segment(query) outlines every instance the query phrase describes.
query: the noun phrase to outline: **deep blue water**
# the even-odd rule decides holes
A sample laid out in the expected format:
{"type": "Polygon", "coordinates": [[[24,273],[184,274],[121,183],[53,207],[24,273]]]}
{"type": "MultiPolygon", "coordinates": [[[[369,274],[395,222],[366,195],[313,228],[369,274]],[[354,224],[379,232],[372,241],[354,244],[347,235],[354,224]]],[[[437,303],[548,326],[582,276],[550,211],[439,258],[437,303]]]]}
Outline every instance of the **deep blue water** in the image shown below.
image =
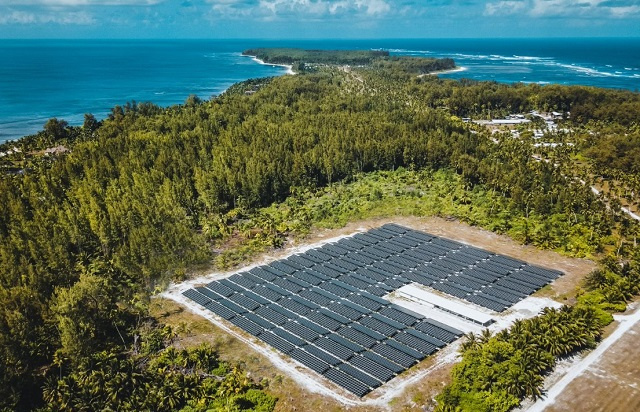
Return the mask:
{"type": "Polygon", "coordinates": [[[251,78],[285,74],[285,68],[263,65],[239,54],[245,48],[269,46],[335,49],[388,49],[394,54],[439,57],[452,57],[465,71],[444,75],[449,78],[467,78],[505,82],[523,82],[576,84],[635,90],[640,89],[640,38],[633,39],[508,39],[360,40],[325,40],[303,41],[281,40],[144,40],[137,41],[109,40],[0,40],[0,142],[40,130],[47,119],[54,117],[67,120],[70,124],[82,124],[83,113],[92,113],[99,118],[105,117],[111,107],[131,101],[149,101],[164,106],[182,103],[191,93],[206,99],[220,93],[234,83],[251,78]]]}

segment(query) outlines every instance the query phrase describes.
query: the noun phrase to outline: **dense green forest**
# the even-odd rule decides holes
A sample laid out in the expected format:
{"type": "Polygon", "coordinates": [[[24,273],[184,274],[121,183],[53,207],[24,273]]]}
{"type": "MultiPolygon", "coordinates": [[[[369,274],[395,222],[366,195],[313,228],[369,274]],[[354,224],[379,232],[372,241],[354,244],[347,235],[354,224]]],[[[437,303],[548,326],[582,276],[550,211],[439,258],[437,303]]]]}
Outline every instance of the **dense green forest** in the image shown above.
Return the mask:
{"type": "Polygon", "coordinates": [[[294,72],[313,71],[316,66],[336,65],[367,66],[379,69],[386,69],[385,72],[396,72],[401,71],[413,74],[425,74],[455,68],[455,61],[449,58],[421,58],[405,56],[390,56],[388,51],[376,50],[309,50],[290,48],[258,48],[244,51],[242,55],[253,56],[267,63],[292,65],[294,72]]]}
{"type": "Polygon", "coordinates": [[[539,349],[540,365],[531,381],[474,382],[464,371],[481,364],[499,376],[504,366],[488,362],[496,349],[510,360],[538,344],[534,338],[516,343],[518,332],[507,332],[465,351],[463,361],[441,399],[443,407],[457,408],[487,402],[488,410],[506,410],[524,395],[535,395],[542,374],[553,366],[554,358],[594,344],[610,311],[624,309],[625,302],[637,293],[638,225],[579,182],[575,157],[587,159],[589,164],[623,168],[637,160],[623,148],[639,145],[640,94],[583,87],[496,84],[417,77],[391,58],[378,66],[349,70],[327,67],[311,73],[240,83],[210,102],[191,97],[184,104],[163,109],[148,103],[117,105],[103,122],[88,114],[80,128],[52,118],[38,134],[3,145],[2,151],[15,147],[20,150],[0,159],[0,279],[0,407],[11,411],[44,408],[141,410],[217,408],[221,401],[231,410],[272,410],[275,400],[232,365],[224,365],[209,348],[176,353],[162,328],[148,317],[149,296],[172,279],[181,279],[198,264],[233,265],[266,248],[280,247],[289,236],[302,235],[317,226],[338,225],[360,217],[402,214],[450,216],[509,235],[522,242],[576,256],[611,256],[600,272],[592,276],[578,307],[524,324],[524,329],[544,331],[553,315],[567,322],[567,331],[587,321],[584,340],[563,342],[563,350],[539,349]],[[490,135],[487,131],[459,120],[463,116],[479,117],[533,109],[572,112],[567,124],[574,146],[562,145],[545,153],[548,161],[535,160],[532,138],[513,139],[509,133],[490,135]],[[231,235],[241,240],[233,249],[219,249],[231,235]],[[67,149],[45,154],[44,149],[58,146],[67,149]],[[632,262],[622,270],[619,262],[632,262]],[[135,388],[143,382],[147,391],[135,388]]]}
{"type": "Polygon", "coordinates": [[[257,48],[243,51],[243,55],[249,56],[253,56],[267,63],[278,64],[284,64],[307,63],[333,65],[369,65],[376,59],[388,57],[389,51],[365,50],[309,50],[293,48],[257,48]]]}

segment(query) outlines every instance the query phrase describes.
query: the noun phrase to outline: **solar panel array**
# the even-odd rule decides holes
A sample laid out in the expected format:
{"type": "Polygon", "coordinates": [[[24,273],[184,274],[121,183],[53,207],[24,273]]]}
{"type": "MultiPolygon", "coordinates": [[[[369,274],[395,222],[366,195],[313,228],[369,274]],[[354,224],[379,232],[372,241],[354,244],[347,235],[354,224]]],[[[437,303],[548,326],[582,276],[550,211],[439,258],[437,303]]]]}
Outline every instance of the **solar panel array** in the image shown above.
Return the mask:
{"type": "Polygon", "coordinates": [[[381,297],[407,284],[415,282],[496,311],[502,311],[556,278],[562,273],[533,266],[521,261],[393,224],[386,225],[303,253],[185,291],[185,296],[354,394],[361,397],[462,335],[461,331],[433,319],[429,319],[391,303],[381,297]]]}

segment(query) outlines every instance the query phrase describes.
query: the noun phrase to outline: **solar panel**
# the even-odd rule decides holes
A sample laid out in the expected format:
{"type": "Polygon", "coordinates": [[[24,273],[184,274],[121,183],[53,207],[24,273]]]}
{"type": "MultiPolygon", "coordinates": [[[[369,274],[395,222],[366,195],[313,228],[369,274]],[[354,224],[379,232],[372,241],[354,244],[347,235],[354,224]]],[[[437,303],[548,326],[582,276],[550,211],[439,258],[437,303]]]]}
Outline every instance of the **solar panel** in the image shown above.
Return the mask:
{"type": "Polygon", "coordinates": [[[403,311],[399,310],[394,307],[386,307],[380,310],[381,315],[387,316],[387,317],[403,324],[409,327],[419,320],[417,317],[408,314],[403,311]]]}
{"type": "Polygon", "coordinates": [[[242,314],[247,312],[247,310],[231,301],[226,299],[220,301],[220,304],[224,306],[237,314],[242,314]]]}
{"type": "Polygon", "coordinates": [[[337,257],[345,255],[350,252],[349,251],[341,247],[336,244],[327,244],[322,247],[323,252],[327,253],[328,254],[330,253],[332,257],[337,257]]]}
{"type": "Polygon", "coordinates": [[[368,309],[375,311],[381,308],[383,306],[376,301],[371,299],[370,297],[366,297],[361,295],[352,295],[348,297],[348,300],[368,309]]]}
{"type": "Polygon", "coordinates": [[[342,301],[338,301],[332,303],[327,306],[328,309],[345,317],[352,321],[360,318],[363,314],[360,312],[343,304],[342,301]]]}
{"type": "Polygon", "coordinates": [[[305,351],[300,348],[296,348],[288,355],[292,358],[316,372],[322,374],[330,368],[330,365],[305,351]]]}
{"type": "Polygon", "coordinates": [[[326,337],[343,346],[355,353],[361,352],[365,350],[364,346],[357,344],[337,334],[333,333],[326,336],[326,337]]]}
{"type": "Polygon", "coordinates": [[[323,375],[328,379],[349,391],[359,397],[363,397],[365,395],[370,392],[370,388],[365,385],[354,378],[336,369],[331,368],[323,375]]]}
{"type": "Polygon", "coordinates": [[[220,304],[214,301],[212,301],[205,307],[209,310],[224,319],[229,320],[235,316],[236,316],[236,312],[235,312],[220,304]]]}
{"type": "MultiPolygon", "coordinates": [[[[296,272],[292,276],[303,281],[311,285],[317,286],[318,285],[324,281],[324,279],[322,279],[314,275],[313,275],[307,271],[296,272]]],[[[325,278],[327,277],[322,276],[325,278]]]]}
{"type": "Polygon", "coordinates": [[[348,364],[341,364],[337,368],[349,375],[361,382],[362,382],[369,387],[374,388],[378,387],[383,383],[377,379],[350,365],[348,364]]]}
{"type": "Polygon", "coordinates": [[[269,288],[265,286],[261,285],[253,289],[253,293],[254,292],[259,295],[270,301],[275,302],[283,298],[283,296],[269,288]]]}
{"type": "Polygon", "coordinates": [[[409,230],[403,235],[405,236],[416,240],[422,243],[424,243],[432,241],[435,237],[431,235],[413,230],[409,230]]]}
{"type": "MultiPolygon", "coordinates": [[[[463,332],[446,324],[442,323],[430,318],[426,318],[421,321],[420,324],[425,325],[429,325],[433,327],[438,328],[447,332],[451,334],[456,337],[459,337],[463,335],[463,332]]],[[[415,329],[421,330],[416,326],[415,329]]]]}
{"type": "Polygon", "coordinates": [[[298,347],[303,345],[306,344],[306,341],[294,335],[283,329],[277,328],[272,329],[273,333],[293,345],[298,347]]]}
{"type": "Polygon", "coordinates": [[[357,322],[365,326],[386,336],[391,336],[396,333],[398,329],[392,327],[386,323],[374,318],[370,317],[364,317],[357,322]]]}
{"type": "Polygon", "coordinates": [[[396,234],[387,230],[376,229],[372,229],[367,232],[367,233],[374,236],[384,239],[389,239],[395,236],[396,234]]]}
{"type": "MultiPolygon", "coordinates": [[[[406,328],[404,332],[417,338],[433,345],[438,348],[441,348],[446,346],[448,342],[444,341],[426,333],[422,332],[412,328],[406,328]]],[[[452,337],[455,339],[455,336],[452,337]]]]}
{"type": "Polygon", "coordinates": [[[297,293],[304,289],[303,287],[296,283],[291,281],[292,277],[288,278],[279,278],[274,280],[273,283],[274,284],[292,293],[297,293]]]}
{"type": "Polygon", "coordinates": [[[424,355],[427,356],[437,351],[437,346],[406,332],[400,332],[394,336],[394,339],[418,351],[424,355]]]}
{"type": "Polygon", "coordinates": [[[336,278],[342,275],[342,272],[334,269],[325,265],[315,266],[314,268],[316,271],[330,278],[336,278]]]}
{"type": "Polygon", "coordinates": [[[440,245],[448,249],[458,249],[464,246],[460,243],[452,240],[436,237],[430,241],[434,244],[440,245]]]}
{"type": "Polygon", "coordinates": [[[318,333],[296,322],[289,321],[281,327],[305,340],[310,342],[317,338],[319,335],[318,333]]]}
{"type": "Polygon", "coordinates": [[[419,360],[399,350],[384,343],[380,343],[375,345],[372,349],[374,352],[406,368],[410,367],[419,360]]]}
{"type": "Polygon", "coordinates": [[[333,319],[342,324],[346,324],[350,322],[351,321],[347,318],[339,314],[327,309],[323,308],[319,309],[318,312],[333,319]]]}
{"type": "Polygon", "coordinates": [[[334,265],[344,269],[344,274],[348,271],[354,271],[360,267],[361,265],[357,264],[353,264],[343,257],[339,259],[335,259],[329,262],[330,263],[334,265]]]}
{"type": "Polygon", "coordinates": [[[399,236],[394,238],[390,240],[387,241],[389,242],[393,242],[399,245],[403,245],[406,247],[411,247],[409,248],[415,247],[419,245],[424,242],[418,241],[410,237],[403,236],[399,236]]]}
{"type": "Polygon", "coordinates": [[[282,299],[277,303],[281,305],[285,308],[289,310],[302,316],[306,315],[310,310],[308,307],[302,304],[291,299],[286,298],[288,299],[282,299]]]}
{"type": "Polygon", "coordinates": [[[257,336],[265,330],[257,324],[253,322],[242,316],[236,316],[229,320],[230,322],[244,330],[252,335],[257,336]]]}
{"type": "Polygon", "coordinates": [[[294,295],[293,295],[289,297],[289,298],[305,306],[311,310],[319,309],[321,307],[320,306],[302,297],[294,295]]]}
{"type": "Polygon", "coordinates": [[[363,324],[359,323],[351,323],[349,326],[357,331],[362,333],[376,340],[377,341],[381,341],[385,339],[386,335],[372,329],[372,328],[368,327],[363,324]]]}
{"type": "Polygon", "coordinates": [[[332,366],[339,365],[342,361],[323,350],[313,345],[309,344],[300,348],[304,351],[314,356],[332,366]]]}
{"type": "Polygon", "coordinates": [[[251,280],[249,277],[243,276],[239,274],[235,274],[228,278],[230,280],[246,289],[250,289],[254,287],[257,283],[251,280]]]}
{"type": "Polygon", "coordinates": [[[423,354],[423,353],[414,349],[395,340],[395,334],[394,339],[386,339],[383,343],[400,351],[415,359],[420,360],[424,358],[428,354],[423,354]]]}
{"type": "Polygon", "coordinates": [[[364,290],[372,294],[380,297],[385,296],[388,292],[387,290],[381,287],[374,285],[370,285],[372,286],[369,286],[364,290]]]}
{"type": "Polygon", "coordinates": [[[305,268],[310,268],[317,264],[318,263],[317,259],[312,259],[307,256],[303,255],[293,255],[288,259],[291,261],[305,268]]]}
{"type": "Polygon", "coordinates": [[[291,292],[273,283],[267,283],[266,282],[265,287],[276,293],[282,297],[291,295],[291,292]]]}
{"type": "Polygon", "coordinates": [[[351,275],[343,275],[337,279],[340,280],[340,281],[359,289],[365,289],[373,283],[371,282],[366,282],[359,278],[354,276],[354,274],[349,274],[351,275]]]}
{"type": "Polygon", "coordinates": [[[234,283],[227,279],[222,279],[218,281],[221,284],[231,289],[236,292],[241,292],[245,290],[246,289],[234,283]]]}
{"type": "Polygon", "coordinates": [[[523,270],[542,276],[551,280],[555,279],[563,274],[561,272],[556,270],[548,269],[532,265],[525,265],[523,270]]]}
{"type": "Polygon", "coordinates": [[[331,332],[326,328],[308,319],[304,318],[298,318],[297,322],[306,327],[312,330],[320,335],[322,335],[331,332]]]}
{"type": "Polygon", "coordinates": [[[294,350],[295,346],[283,339],[275,335],[270,331],[266,331],[256,336],[261,340],[273,347],[286,354],[287,354],[294,350]]]}
{"type": "Polygon", "coordinates": [[[183,292],[182,295],[192,300],[198,304],[204,306],[210,302],[211,302],[211,300],[205,296],[193,289],[188,289],[183,292]]]}
{"type": "Polygon", "coordinates": [[[271,309],[290,319],[296,319],[300,316],[283,307],[276,303],[274,303],[267,306],[271,308],[271,309]]]}
{"type": "Polygon", "coordinates": [[[252,311],[256,309],[261,306],[260,304],[247,297],[242,294],[234,294],[227,299],[229,299],[241,306],[250,311],[252,311]]]}
{"type": "Polygon", "coordinates": [[[502,312],[507,308],[511,306],[511,303],[503,301],[499,298],[489,295],[477,294],[475,295],[471,295],[467,297],[468,301],[489,309],[498,312],[502,312]]]}
{"type": "Polygon", "coordinates": [[[251,273],[257,277],[264,280],[269,282],[273,281],[276,277],[275,275],[265,270],[261,267],[257,267],[250,270],[249,273],[251,273]]]}
{"type": "Polygon", "coordinates": [[[352,293],[351,291],[336,284],[332,282],[326,282],[320,285],[319,284],[319,288],[334,294],[340,297],[344,297],[348,296],[352,293]]]}
{"type": "Polygon", "coordinates": [[[378,354],[371,351],[362,352],[362,356],[377,363],[390,370],[397,374],[402,372],[407,368],[400,365],[378,354]]]}
{"type": "Polygon", "coordinates": [[[314,345],[319,347],[337,358],[343,361],[354,355],[354,351],[336,342],[325,337],[320,337],[314,341],[314,345]]]}
{"type": "Polygon", "coordinates": [[[311,258],[315,258],[324,262],[331,260],[333,256],[326,253],[324,253],[320,250],[316,249],[313,249],[306,252],[305,251],[305,255],[307,255],[311,258]]]}
{"type": "Polygon", "coordinates": [[[379,259],[372,257],[366,253],[365,254],[364,249],[358,252],[352,253],[344,258],[349,258],[348,262],[355,264],[359,267],[369,265],[373,263],[379,259]]]}
{"type": "Polygon", "coordinates": [[[287,317],[274,310],[267,306],[263,306],[256,310],[257,314],[275,324],[278,325],[285,323],[288,319],[287,317]]]}
{"type": "Polygon", "coordinates": [[[379,341],[353,328],[347,326],[343,326],[336,332],[340,335],[366,348],[370,348],[379,341]]]}
{"type": "Polygon", "coordinates": [[[368,316],[370,316],[379,321],[383,322],[397,330],[401,330],[405,328],[405,325],[401,323],[382,315],[379,313],[373,313],[368,316]]]}
{"type": "Polygon", "coordinates": [[[261,305],[265,305],[271,303],[271,301],[270,300],[251,291],[245,291],[243,294],[261,305]]]}
{"type": "Polygon", "coordinates": [[[229,296],[234,293],[234,290],[222,284],[217,281],[214,281],[207,284],[207,288],[222,296],[226,296],[225,297],[229,296]]]}
{"type": "Polygon", "coordinates": [[[410,230],[404,227],[393,223],[389,223],[382,226],[381,228],[379,229],[386,230],[395,234],[402,234],[406,233],[410,230]]]}
{"type": "Polygon", "coordinates": [[[267,320],[253,313],[247,313],[243,315],[243,316],[255,323],[261,327],[268,330],[272,329],[276,326],[275,325],[267,320]]]}
{"type": "Polygon", "coordinates": [[[317,312],[310,312],[306,317],[310,320],[324,327],[333,331],[337,330],[343,324],[321,313],[317,312]]]}
{"type": "Polygon", "coordinates": [[[317,293],[317,289],[313,289],[315,290],[304,290],[299,294],[300,296],[305,298],[312,302],[317,304],[321,306],[325,306],[329,304],[332,300],[321,294],[317,293]]]}
{"type": "Polygon", "coordinates": [[[366,277],[373,280],[377,282],[381,282],[388,278],[388,276],[382,273],[380,273],[380,270],[373,267],[367,267],[365,268],[359,268],[355,273],[359,274],[361,276],[366,277]]]}
{"type": "Polygon", "coordinates": [[[392,255],[391,254],[391,253],[385,249],[384,249],[380,247],[368,246],[370,247],[363,248],[362,251],[364,251],[373,256],[375,256],[379,259],[385,259],[392,255]]]}
{"type": "Polygon", "coordinates": [[[362,356],[355,356],[349,360],[350,364],[383,382],[386,382],[394,377],[395,373],[389,369],[369,359],[362,356]]]}
{"type": "Polygon", "coordinates": [[[222,299],[222,296],[216,293],[215,293],[209,289],[204,287],[196,287],[195,290],[200,294],[205,296],[211,300],[217,300],[215,301],[222,299]]]}
{"type": "Polygon", "coordinates": [[[297,269],[287,264],[286,264],[282,261],[276,261],[271,263],[267,266],[274,268],[279,271],[285,273],[289,275],[294,273],[297,269]]]}
{"type": "Polygon", "coordinates": [[[352,239],[354,239],[360,242],[367,244],[374,244],[380,241],[381,239],[382,238],[378,237],[372,235],[367,232],[368,233],[359,233],[353,236],[352,239]]]}

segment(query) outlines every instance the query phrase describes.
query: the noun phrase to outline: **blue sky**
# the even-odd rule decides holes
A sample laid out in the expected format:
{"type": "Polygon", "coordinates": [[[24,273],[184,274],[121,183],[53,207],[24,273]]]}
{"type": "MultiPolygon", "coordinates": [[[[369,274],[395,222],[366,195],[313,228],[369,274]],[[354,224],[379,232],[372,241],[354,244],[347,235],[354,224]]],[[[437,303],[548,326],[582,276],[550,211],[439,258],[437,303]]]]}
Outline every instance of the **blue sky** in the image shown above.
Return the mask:
{"type": "Polygon", "coordinates": [[[503,0],[487,1],[465,0],[178,0],[0,0],[0,38],[426,38],[449,37],[576,37],[589,36],[640,37],[640,0],[503,0]]]}

